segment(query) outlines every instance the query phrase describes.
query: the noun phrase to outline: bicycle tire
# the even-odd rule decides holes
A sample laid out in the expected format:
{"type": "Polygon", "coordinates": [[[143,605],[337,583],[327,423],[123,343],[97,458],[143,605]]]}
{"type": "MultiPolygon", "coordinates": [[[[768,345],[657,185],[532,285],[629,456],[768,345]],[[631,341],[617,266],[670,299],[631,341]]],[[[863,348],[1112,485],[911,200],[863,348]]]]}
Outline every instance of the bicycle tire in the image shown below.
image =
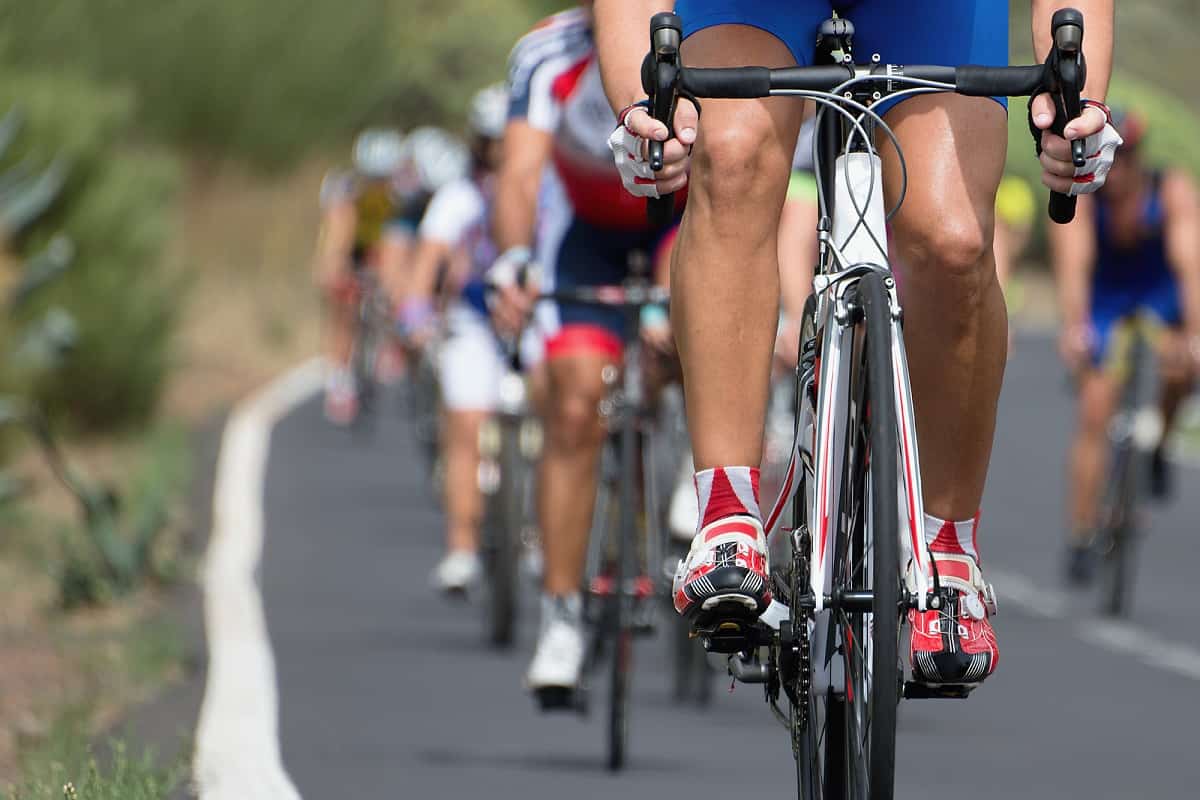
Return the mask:
{"type": "Polygon", "coordinates": [[[488,639],[491,645],[498,648],[509,648],[513,643],[516,617],[518,544],[523,523],[523,468],[519,437],[519,420],[503,419],[500,423],[500,482],[492,501],[494,505],[493,513],[488,515],[491,529],[488,533],[488,639]]]}
{"type": "MultiPolygon", "coordinates": [[[[858,293],[863,312],[866,415],[859,421],[866,429],[870,509],[859,525],[864,563],[870,550],[870,571],[858,570],[858,581],[874,595],[870,620],[859,614],[858,643],[869,643],[870,675],[860,668],[857,676],[847,667],[846,728],[851,790],[864,800],[891,800],[894,794],[896,732],[902,677],[899,652],[901,609],[899,554],[899,519],[898,431],[892,351],[893,324],[889,294],[891,278],[873,272],[859,280],[858,293]],[[856,699],[869,701],[861,709],[855,710],[856,699]]],[[[843,645],[848,651],[856,645],[843,632],[843,645]]]]}
{"type": "Polygon", "coordinates": [[[628,586],[635,574],[635,541],[636,511],[639,505],[636,483],[639,469],[637,433],[632,419],[625,419],[619,434],[619,505],[616,552],[613,562],[613,600],[611,667],[608,730],[608,767],[612,772],[624,768],[628,748],[629,726],[629,695],[633,653],[633,596],[628,586]]]}
{"type": "Polygon", "coordinates": [[[356,333],[351,362],[352,378],[358,398],[358,411],[353,422],[353,428],[359,432],[364,432],[372,419],[377,391],[377,385],[375,368],[378,356],[380,333],[377,329],[372,312],[373,296],[366,288],[359,302],[356,323],[356,333]]]}
{"type": "Polygon", "coordinates": [[[1107,513],[1104,529],[1102,533],[1100,611],[1104,616],[1119,617],[1128,615],[1130,595],[1132,591],[1134,539],[1136,535],[1137,469],[1142,460],[1129,441],[1122,444],[1127,449],[1122,453],[1118,447],[1113,454],[1114,472],[1114,488],[1111,507],[1107,513]]]}

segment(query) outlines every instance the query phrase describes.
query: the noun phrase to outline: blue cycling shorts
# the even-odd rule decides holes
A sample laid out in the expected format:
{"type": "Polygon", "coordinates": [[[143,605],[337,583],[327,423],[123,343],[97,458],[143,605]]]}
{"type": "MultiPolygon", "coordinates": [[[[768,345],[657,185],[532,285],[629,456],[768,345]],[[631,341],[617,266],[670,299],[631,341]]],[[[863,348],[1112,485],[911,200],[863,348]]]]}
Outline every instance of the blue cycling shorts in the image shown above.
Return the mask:
{"type": "MultiPolygon", "coordinates": [[[[1007,0],[858,0],[851,2],[834,2],[815,0],[677,0],[675,11],[681,17],[685,37],[703,29],[724,24],[739,24],[757,27],[770,33],[787,45],[799,66],[811,65],[818,25],[830,17],[833,9],[853,23],[856,32],[853,44],[856,61],[864,64],[877,52],[884,63],[907,64],[1006,66],[1009,62],[1008,43],[1009,11],[1007,0]]],[[[882,113],[890,104],[885,102],[879,109],[882,113]]],[[[1003,106],[1006,98],[993,98],[1003,106]]]]}
{"type": "Polygon", "coordinates": [[[1114,329],[1120,321],[1139,312],[1149,312],[1167,327],[1178,328],[1183,324],[1182,309],[1178,287],[1173,275],[1164,273],[1149,281],[1141,281],[1120,285],[1093,284],[1091,311],[1091,323],[1094,337],[1092,357],[1093,365],[1100,366],[1108,355],[1114,329]]]}

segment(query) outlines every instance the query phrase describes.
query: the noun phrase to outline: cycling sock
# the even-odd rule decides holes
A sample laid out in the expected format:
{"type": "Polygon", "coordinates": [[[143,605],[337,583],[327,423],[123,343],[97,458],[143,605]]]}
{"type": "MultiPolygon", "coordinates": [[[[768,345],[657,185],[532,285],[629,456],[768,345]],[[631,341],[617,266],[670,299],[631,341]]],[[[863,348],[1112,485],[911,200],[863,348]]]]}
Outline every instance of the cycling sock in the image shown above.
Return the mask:
{"type": "Polygon", "coordinates": [[[931,551],[952,554],[967,555],[979,562],[976,544],[976,535],[979,517],[979,511],[972,519],[961,521],[947,521],[925,513],[924,525],[926,541],[931,551]]]}
{"type": "Polygon", "coordinates": [[[700,512],[699,525],[701,529],[713,522],[730,516],[745,515],[761,520],[761,511],[759,505],[759,468],[744,466],[729,466],[703,470],[695,473],[695,484],[700,512]]]}

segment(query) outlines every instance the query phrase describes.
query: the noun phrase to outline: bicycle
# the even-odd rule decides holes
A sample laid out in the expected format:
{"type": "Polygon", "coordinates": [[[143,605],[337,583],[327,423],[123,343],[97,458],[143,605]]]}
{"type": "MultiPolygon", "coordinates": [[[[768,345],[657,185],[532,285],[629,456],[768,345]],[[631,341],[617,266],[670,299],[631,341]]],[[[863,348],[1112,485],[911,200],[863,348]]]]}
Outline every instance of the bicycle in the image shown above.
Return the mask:
{"type": "Polygon", "coordinates": [[[1157,323],[1143,314],[1137,314],[1122,322],[1114,334],[1115,349],[1109,362],[1120,385],[1120,404],[1107,429],[1110,449],[1107,481],[1101,498],[1097,529],[1093,545],[1100,560],[1100,611],[1107,616],[1121,616],[1128,613],[1135,567],[1134,550],[1139,534],[1139,506],[1145,490],[1145,480],[1149,471],[1150,455],[1161,439],[1162,420],[1157,408],[1145,407],[1145,390],[1153,362],[1151,346],[1157,323]]]}
{"type": "Polygon", "coordinates": [[[354,430],[365,431],[373,418],[375,403],[379,388],[377,370],[382,348],[389,346],[390,326],[389,304],[377,273],[374,269],[364,266],[356,266],[354,276],[357,289],[356,297],[354,342],[350,362],[351,375],[358,398],[359,408],[353,423],[354,430]]]}
{"type": "Polygon", "coordinates": [[[552,693],[540,698],[544,708],[572,705],[586,712],[589,681],[599,670],[606,670],[609,685],[606,734],[606,765],[615,772],[626,764],[628,749],[629,697],[634,637],[652,632],[650,602],[655,594],[652,576],[662,564],[662,530],[659,517],[652,440],[652,416],[642,375],[642,348],[638,333],[640,311],[646,305],[667,303],[667,290],[647,282],[648,260],[644,253],[634,252],[630,260],[630,277],[621,285],[566,288],[541,294],[538,299],[594,305],[620,309],[624,315],[625,345],[622,368],[608,367],[603,378],[612,390],[599,409],[609,426],[610,435],[602,454],[593,522],[585,566],[584,619],[590,630],[584,664],[584,682],[573,698],[552,693]]]}
{"type": "MultiPolygon", "coordinates": [[[[680,64],[681,22],[674,13],[656,14],[650,24],[651,49],[643,64],[642,77],[654,117],[670,127],[677,99],[795,96],[813,100],[820,106],[814,153],[819,193],[819,265],[801,330],[794,446],[783,489],[765,523],[769,536],[777,531],[784,508],[791,501],[790,560],[771,575],[776,601],[759,620],[727,621],[701,632],[707,650],[725,654],[734,680],[763,685],[767,703],[791,736],[799,797],[883,800],[893,797],[897,714],[900,698],[966,697],[972,686],[927,685],[905,680],[900,654],[902,618],[908,610],[943,610],[953,598],[943,587],[924,540],[921,480],[899,300],[888,259],[881,165],[873,144],[879,130],[901,151],[893,133],[870,105],[881,100],[940,90],[976,96],[1028,96],[1048,90],[1058,105],[1057,132],[1081,111],[1083,17],[1076,9],[1062,9],[1052,17],[1053,49],[1044,64],[1021,67],[889,66],[875,53],[868,65],[853,62],[853,23],[842,17],[821,24],[815,66],[778,69],[758,67],[699,69],[680,64]]],[[[1049,213],[1059,223],[1073,218],[1075,199],[1052,193],[1049,213]]],[[[670,196],[651,201],[650,219],[662,222],[672,211],[670,196]]],[[[662,142],[649,142],[649,162],[655,170],[662,168],[662,142]]],[[[1084,164],[1083,141],[1071,144],[1074,163],[1084,164]]]]}

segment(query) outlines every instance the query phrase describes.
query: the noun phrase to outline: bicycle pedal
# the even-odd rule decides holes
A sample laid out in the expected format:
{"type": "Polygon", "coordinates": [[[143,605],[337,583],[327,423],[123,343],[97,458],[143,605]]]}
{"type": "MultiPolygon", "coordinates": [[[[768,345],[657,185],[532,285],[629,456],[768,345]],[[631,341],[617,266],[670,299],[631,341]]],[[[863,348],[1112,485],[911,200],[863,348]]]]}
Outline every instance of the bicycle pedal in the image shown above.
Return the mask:
{"type": "Polygon", "coordinates": [[[979,684],[933,684],[914,681],[905,681],[903,688],[903,698],[908,699],[966,699],[972,691],[979,684]]]}
{"type": "Polygon", "coordinates": [[[742,653],[755,647],[755,640],[753,626],[755,621],[753,615],[729,614],[730,609],[726,608],[725,613],[705,619],[703,617],[695,624],[693,633],[700,638],[704,649],[708,652],[726,654],[742,653]]]}

